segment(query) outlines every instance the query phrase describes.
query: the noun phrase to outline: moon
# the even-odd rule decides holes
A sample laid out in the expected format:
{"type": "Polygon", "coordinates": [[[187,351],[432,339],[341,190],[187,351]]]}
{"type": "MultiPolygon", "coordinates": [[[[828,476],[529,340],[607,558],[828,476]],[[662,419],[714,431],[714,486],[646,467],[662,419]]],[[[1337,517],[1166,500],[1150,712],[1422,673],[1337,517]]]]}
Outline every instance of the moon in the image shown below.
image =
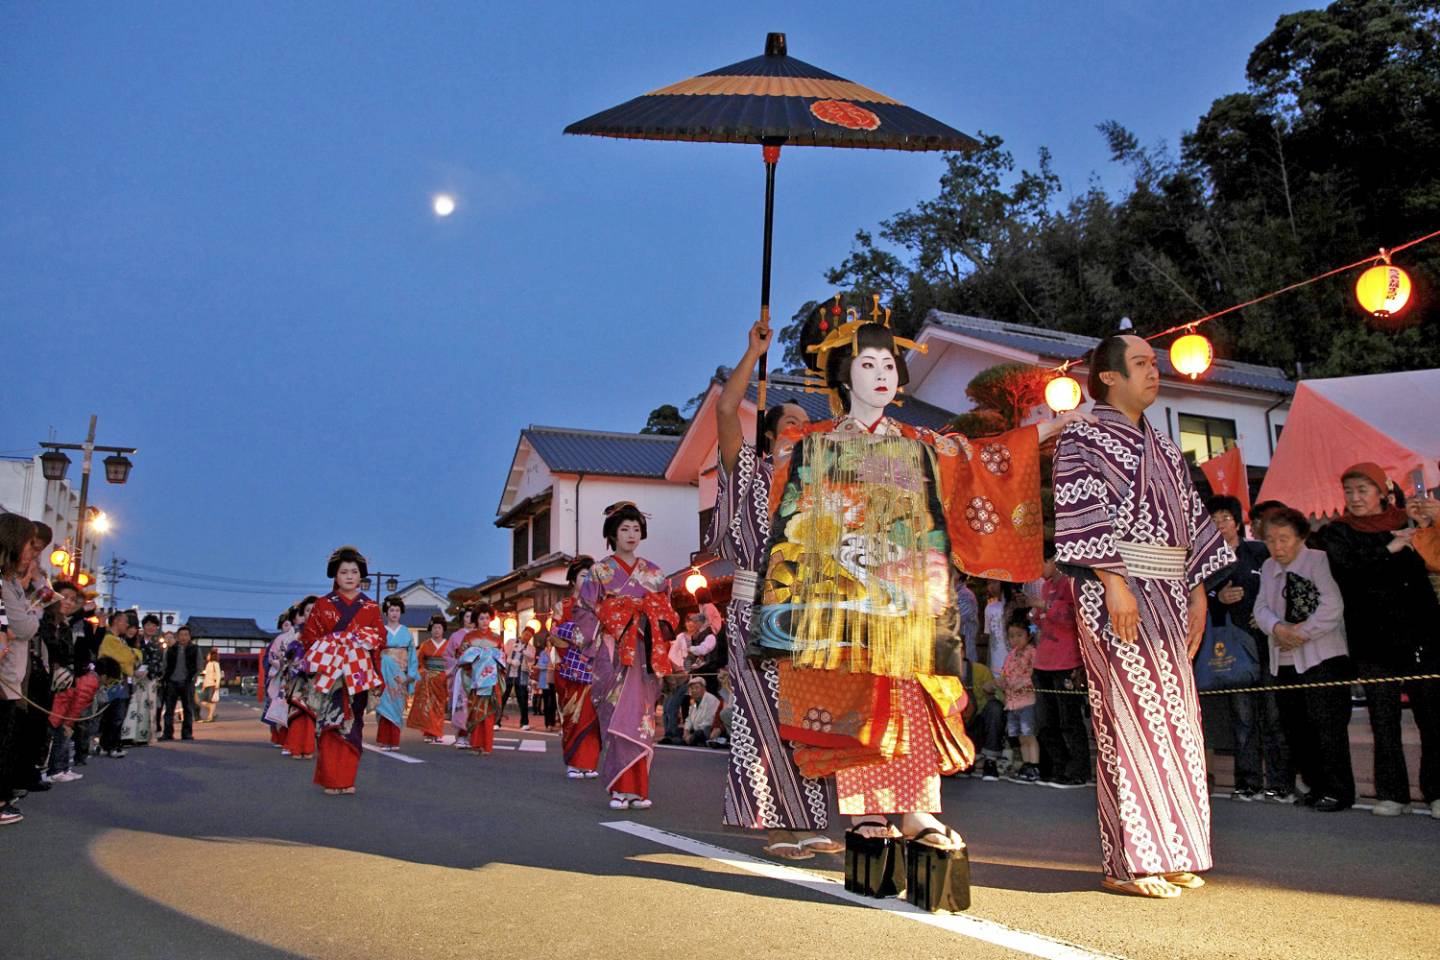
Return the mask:
{"type": "Polygon", "coordinates": [[[432,208],[435,214],[440,217],[448,217],[455,211],[456,207],[455,199],[451,195],[442,193],[434,196],[432,202],[432,208]]]}

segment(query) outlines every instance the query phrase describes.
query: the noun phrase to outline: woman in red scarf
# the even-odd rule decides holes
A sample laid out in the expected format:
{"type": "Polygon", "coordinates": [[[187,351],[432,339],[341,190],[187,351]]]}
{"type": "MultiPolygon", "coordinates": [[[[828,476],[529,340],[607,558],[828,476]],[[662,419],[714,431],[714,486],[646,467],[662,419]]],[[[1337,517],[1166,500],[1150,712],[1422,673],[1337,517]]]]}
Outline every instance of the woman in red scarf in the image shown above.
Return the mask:
{"type": "MultiPolygon", "coordinates": [[[[1346,506],[1344,514],[1318,531],[1312,542],[1326,553],[1345,604],[1344,616],[1351,656],[1360,679],[1434,672],[1440,665],[1440,602],[1430,587],[1424,562],[1411,543],[1416,532],[1382,468],[1373,463],[1359,463],[1345,470],[1341,478],[1346,506]]],[[[1406,812],[1411,799],[1408,770],[1401,743],[1401,693],[1408,695],[1421,738],[1420,790],[1433,815],[1440,819],[1440,692],[1431,683],[1365,684],[1364,689],[1374,742],[1375,815],[1397,816],[1406,812]]]]}

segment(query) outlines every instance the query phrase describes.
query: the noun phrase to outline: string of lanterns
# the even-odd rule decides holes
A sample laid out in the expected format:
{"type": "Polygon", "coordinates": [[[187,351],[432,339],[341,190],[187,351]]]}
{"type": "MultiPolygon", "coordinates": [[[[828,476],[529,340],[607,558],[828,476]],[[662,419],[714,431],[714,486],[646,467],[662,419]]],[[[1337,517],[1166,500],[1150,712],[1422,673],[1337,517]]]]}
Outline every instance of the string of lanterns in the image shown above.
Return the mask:
{"type": "MultiPolygon", "coordinates": [[[[1377,320],[1388,320],[1400,314],[1409,305],[1413,288],[1412,282],[1405,270],[1390,263],[1393,254],[1440,236],[1438,230],[1389,249],[1381,248],[1378,254],[1289,285],[1244,302],[1148,336],[1145,340],[1154,340],[1176,333],[1182,333],[1170,347],[1171,364],[1177,372],[1194,380],[1210,368],[1214,360],[1213,344],[1196,329],[1207,322],[1325,279],[1368,265],[1355,283],[1355,296],[1360,307],[1377,320]]],[[[1056,413],[1064,413],[1077,408],[1083,400],[1080,384],[1067,373],[1070,367],[1084,360],[1083,356],[1061,364],[1044,388],[1045,403],[1056,413]]]]}

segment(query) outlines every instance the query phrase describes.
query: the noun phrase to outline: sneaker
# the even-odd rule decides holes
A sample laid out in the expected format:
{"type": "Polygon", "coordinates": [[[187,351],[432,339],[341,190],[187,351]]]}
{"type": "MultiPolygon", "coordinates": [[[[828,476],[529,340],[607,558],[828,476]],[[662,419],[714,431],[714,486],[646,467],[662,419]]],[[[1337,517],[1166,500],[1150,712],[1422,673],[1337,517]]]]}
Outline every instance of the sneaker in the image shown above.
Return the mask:
{"type": "Polygon", "coordinates": [[[996,761],[992,759],[988,759],[984,761],[982,775],[982,780],[988,782],[995,782],[999,780],[999,775],[996,761]]]}
{"type": "Polygon", "coordinates": [[[1440,799],[1437,799],[1429,804],[1431,819],[1440,820],[1440,799]]]}
{"type": "Polygon", "coordinates": [[[82,779],[83,775],[75,773],[71,771],[62,771],[49,778],[52,783],[62,783],[71,782],[82,779]]]}
{"type": "Polygon", "coordinates": [[[1023,764],[1015,773],[1008,775],[1007,779],[1017,783],[1036,784],[1039,782],[1039,772],[1037,767],[1029,764],[1023,764]]]}
{"type": "Polygon", "coordinates": [[[1050,786],[1059,789],[1074,789],[1083,787],[1086,784],[1082,778],[1074,777],[1062,777],[1053,778],[1049,783],[1050,786]]]}
{"type": "Polygon", "coordinates": [[[520,730],[525,731],[529,731],[531,728],[529,724],[521,724],[520,730]]]}
{"type": "Polygon", "coordinates": [[[1406,813],[1408,809],[1408,804],[1402,804],[1396,801],[1387,800],[1377,801],[1371,811],[1372,815],[1387,817],[1393,817],[1400,816],[1406,813]]]}
{"type": "Polygon", "coordinates": [[[1314,802],[1313,808],[1318,812],[1326,813],[1333,812],[1340,812],[1347,809],[1352,805],[1333,797],[1325,796],[1314,802]]]}
{"type": "Polygon", "coordinates": [[[1287,791],[1265,790],[1262,795],[1262,799],[1266,802],[1289,805],[1297,803],[1298,797],[1292,792],[1287,791]]]}
{"type": "Polygon", "coordinates": [[[10,803],[7,803],[0,807],[0,825],[15,823],[24,819],[23,815],[17,807],[10,803]]]}
{"type": "Polygon", "coordinates": [[[1256,800],[1258,795],[1257,791],[1248,789],[1237,789],[1231,792],[1231,800],[1246,803],[1252,802],[1256,800]]]}
{"type": "Polygon", "coordinates": [[[127,756],[127,752],[123,749],[119,749],[111,752],[110,755],[113,758],[123,758],[127,756]]]}

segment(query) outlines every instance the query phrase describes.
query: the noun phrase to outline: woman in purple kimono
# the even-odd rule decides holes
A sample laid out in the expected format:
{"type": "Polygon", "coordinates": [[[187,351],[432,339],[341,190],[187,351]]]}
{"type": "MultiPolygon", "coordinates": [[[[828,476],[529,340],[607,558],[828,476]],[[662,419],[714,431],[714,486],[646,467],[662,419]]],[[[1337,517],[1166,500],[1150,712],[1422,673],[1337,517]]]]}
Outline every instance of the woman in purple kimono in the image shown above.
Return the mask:
{"type": "Polygon", "coordinates": [[[637,556],[635,550],[647,534],[646,518],[632,502],[621,502],[607,508],[603,532],[612,553],[582,574],[575,614],[576,627],[586,640],[585,654],[592,658],[594,679],[591,692],[603,737],[600,773],[611,795],[611,809],[649,809],[649,770],[654,750],[654,708],[659,696],[660,678],[671,670],[667,647],[679,620],[669,601],[667,578],[657,565],[637,556]]]}
{"type": "Polygon", "coordinates": [[[719,445],[716,503],[706,542],[736,566],[727,618],[728,669],[734,696],[730,726],[731,745],[723,815],[725,825],[769,832],[765,852],[790,860],[811,859],[814,852],[841,853],[845,847],[822,833],[828,826],[829,792],[824,781],[803,778],[797,770],[790,746],[781,739],[778,728],[778,673],[775,660],[751,661],[746,654],[758,577],[770,531],[769,499],[773,467],[771,449],[775,439],[789,428],[810,422],[804,409],[793,403],[768,409],[754,444],[746,441],[738,414],[757,360],[768,350],[772,332],[762,319],[751,328],[747,350],[719,395],[716,410],[719,445]]]}

